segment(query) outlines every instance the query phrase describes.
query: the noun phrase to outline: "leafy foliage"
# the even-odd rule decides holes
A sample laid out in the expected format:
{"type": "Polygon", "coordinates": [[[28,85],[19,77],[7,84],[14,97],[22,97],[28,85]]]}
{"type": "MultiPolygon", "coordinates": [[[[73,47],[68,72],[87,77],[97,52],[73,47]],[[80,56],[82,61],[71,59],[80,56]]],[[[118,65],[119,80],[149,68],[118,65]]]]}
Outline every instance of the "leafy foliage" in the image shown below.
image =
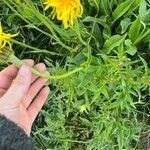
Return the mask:
{"type": "MultiPolygon", "coordinates": [[[[14,0],[2,0],[0,7],[0,14],[2,23],[5,24],[5,30],[11,29],[14,31],[20,31],[20,36],[17,40],[13,40],[16,55],[22,58],[29,57],[34,58],[38,61],[44,61],[47,65],[51,74],[62,74],[81,66],[85,69],[69,77],[59,80],[53,80],[49,81],[50,86],[52,91],[44,107],[34,125],[33,135],[38,149],[46,150],[111,150],[133,150],[144,149],[140,143],[142,130],[145,129],[149,132],[149,117],[150,95],[149,91],[150,81],[150,65],[149,61],[150,47],[150,0],[81,0],[84,7],[84,14],[80,20],[75,22],[75,26],[65,31],[63,27],[57,20],[51,20],[50,11],[44,12],[43,2],[39,0],[25,0],[21,3],[18,3],[14,0]]],[[[146,142],[145,148],[149,145],[146,142]]]]}

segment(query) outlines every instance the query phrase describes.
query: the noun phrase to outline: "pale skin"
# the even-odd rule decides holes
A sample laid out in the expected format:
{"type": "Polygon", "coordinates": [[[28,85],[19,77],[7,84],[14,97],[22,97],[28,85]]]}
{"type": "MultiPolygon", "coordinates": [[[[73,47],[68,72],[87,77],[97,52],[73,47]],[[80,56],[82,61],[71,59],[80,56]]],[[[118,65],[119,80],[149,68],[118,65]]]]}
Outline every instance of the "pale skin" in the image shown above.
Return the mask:
{"type": "Polygon", "coordinates": [[[29,136],[31,131],[32,125],[45,102],[50,92],[49,87],[45,85],[47,81],[46,79],[37,76],[31,73],[31,69],[29,68],[33,67],[44,73],[48,73],[46,70],[46,66],[42,63],[34,65],[34,61],[29,59],[24,61],[26,65],[23,65],[19,70],[15,65],[11,65],[6,68],[2,71],[0,73],[0,114],[1,114],[5,116],[9,119],[14,122],[25,131],[28,136],[29,136]]]}

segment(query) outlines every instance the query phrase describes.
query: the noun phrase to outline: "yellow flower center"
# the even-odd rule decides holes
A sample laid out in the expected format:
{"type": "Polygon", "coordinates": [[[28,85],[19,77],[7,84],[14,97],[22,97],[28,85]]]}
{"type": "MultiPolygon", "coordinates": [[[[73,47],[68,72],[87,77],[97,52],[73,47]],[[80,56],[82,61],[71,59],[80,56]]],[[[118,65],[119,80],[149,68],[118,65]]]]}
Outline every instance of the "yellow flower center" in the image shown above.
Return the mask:
{"type": "Polygon", "coordinates": [[[53,9],[52,13],[53,17],[53,20],[55,17],[59,20],[63,22],[64,28],[69,28],[67,27],[73,26],[74,20],[81,16],[83,12],[83,7],[80,2],[80,0],[45,0],[47,1],[43,4],[47,5],[45,6],[45,10],[46,10],[50,7],[54,8],[53,9]]]}

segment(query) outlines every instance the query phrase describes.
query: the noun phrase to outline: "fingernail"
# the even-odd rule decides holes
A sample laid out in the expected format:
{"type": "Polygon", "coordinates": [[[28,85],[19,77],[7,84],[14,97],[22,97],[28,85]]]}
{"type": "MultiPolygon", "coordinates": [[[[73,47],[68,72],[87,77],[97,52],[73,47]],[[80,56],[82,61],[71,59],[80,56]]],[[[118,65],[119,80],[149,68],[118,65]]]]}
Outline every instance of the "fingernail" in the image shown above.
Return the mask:
{"type": "Polygon", "coordinates": [[[19,74],[24,77],[26,77],[30,72],[30,68],[26,65],[22,65],[20,69],[19,74]]]}
{"type": "Polygon", "coordinates": [[[50,88],[47,86],[45,86],[45,90],[48,94],[50,92],[50,88]]]}

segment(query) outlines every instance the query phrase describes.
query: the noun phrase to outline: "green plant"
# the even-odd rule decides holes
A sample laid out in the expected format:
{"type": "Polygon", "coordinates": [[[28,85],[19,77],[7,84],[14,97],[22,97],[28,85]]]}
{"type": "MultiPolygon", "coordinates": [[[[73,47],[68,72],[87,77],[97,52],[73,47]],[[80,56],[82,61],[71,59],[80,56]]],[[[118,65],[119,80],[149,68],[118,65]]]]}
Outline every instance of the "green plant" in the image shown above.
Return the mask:
{"type": "Polygon", "coordinates": [[[21,3],[18,3],[14,0],[2,0],[0,7],[0,16],[6,30],[11,28],[15,31],[20,31],[20,37],[16,40],[12,40],[16,54],[20,58],[31,57],[38,61],[43,61],[47,64],[50,74],[55,75],[63,74],[80,66],[84,69],[75,74],[59,80],[50,80],[49,83],[52,91],[44,107],[36,121],[33,131],[33,135],[38,149],[47,150],[123,150],[135,150],[142,149],[140,142],[142,129],[149,131],[149,110],[150,102],[149,98],[150,72],[149,66],[150,42],[150,0],[81,0],[84,8],[84,13],[81,19],[75,22],[74,27],[65,30],[58,20],[51,20],[50,11],[44,12],[43,2],[39,0],[25,0],[21,3]]]}

